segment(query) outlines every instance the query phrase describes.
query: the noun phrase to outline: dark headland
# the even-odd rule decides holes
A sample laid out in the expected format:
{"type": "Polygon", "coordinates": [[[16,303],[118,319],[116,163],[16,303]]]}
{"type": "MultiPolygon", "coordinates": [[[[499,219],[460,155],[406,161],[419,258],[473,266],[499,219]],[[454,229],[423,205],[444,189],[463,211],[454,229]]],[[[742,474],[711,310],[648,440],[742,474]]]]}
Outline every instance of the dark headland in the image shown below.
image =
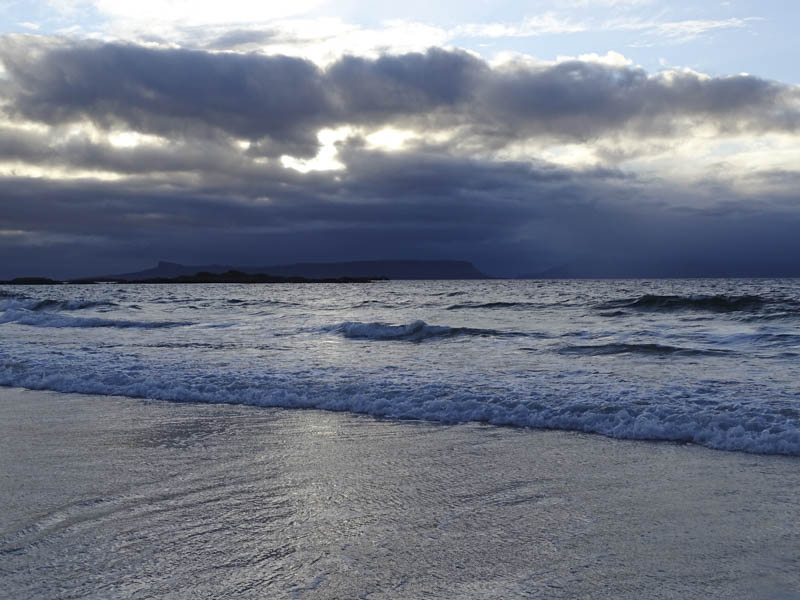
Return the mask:
{"type": "Polygon", "coordinates": [[[0,282],[13,285],[41,285],[65,283],[75,283],[79,284],[107,282],[128,283],[325,283],[363,283],[382,280],[483,279],[489,278],[469,262],[450,260],[386,260],[382,261],[362,261],[327,263],[300,263],[259,267],[247,267],[224,265],[185,265],[173,262],[161,261],[153,268],[131,273],[85,277],[63,282],[41,277],[26,277],[0,282]]]}
{"type": "Polygon", "coordinates": [[[450,260],[375,260],[370,261],[335,262],[329,263],[301,263],[255,267],[249,267],[222,265],[211,265],[193,266],[164,261],[159,262],[156,267],[142,271],[112,276],[115,280],[136,281],[158,278],[173,278],[202,272],[219,274],[231,271],[235,271],[247,274],[268,274],[275,277],[315,279],[359,278],[376,279],[485,279],[488,275],[482,274],[471,262],[450,260]]]}

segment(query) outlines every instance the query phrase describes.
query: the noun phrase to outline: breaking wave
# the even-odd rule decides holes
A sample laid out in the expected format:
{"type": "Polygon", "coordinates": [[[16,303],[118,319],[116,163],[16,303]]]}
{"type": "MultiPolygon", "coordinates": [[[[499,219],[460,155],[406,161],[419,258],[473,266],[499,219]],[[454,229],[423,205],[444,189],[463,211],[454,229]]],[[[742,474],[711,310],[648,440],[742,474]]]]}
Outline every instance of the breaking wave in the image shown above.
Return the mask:
{"type": "Polygon", "coordinates": [[[178,401],[241,403],[267,407],[313,408],[450,423],[471,421],[510,426],[578,430],[621,438],[686,441],[721,449],[800,456],[800,412],[796,366],[800,343],[800,284],[794,282],[709,284],[559,283],[542,290],[527,283],[472,286],[463,282],[433,294],[415,284],[361,294],[346,288],[326,289],[323,299],[308,288],[273,288],[265,299],[257,288],[185,287],[175,289],[140,286],[0,291],[0,385],[178,401]]]}
{"type": "Polygon", "coordinates": [[[62,300],[50,299],[34,300],[28,299],[24,296],[16,295],[18,296],[6,296],[7,299],[0,302],[0,310],[24,310],[38,312],[76,311],[93,308],[113,307],[120,306],[115,302],[104,300],[62,300]]]}
{"type": "Polygon", "coordinates": [[[420,319],[411,323],[403,325],[395,325],[379,322],[364,323],[360,322],[345,322],[325,329],[325,331],[337,333],[349,339],[384,340],[389,341],[393,340],[419,342],[430,339],[460,336],[512,336],[525,334],[510,332],[501,332],[496,330],[429,325],[420,319]]]}
{"type": "Polygon", "coordinates": [[[67,300],[59,300],[47,299],[36,302],[30,309],[34,311],[76,311],[90,308],[105,307],[114,307],[119,305],[117,303],[109,301],[89,301],[67,300]]]}
{"type": "Polygon", "coordinates": [[[0,323],[13,323],[36,327],[67,328],[71,327],[78,328],[97,328],[101,327],[114,328],[135,328],[148,329],[183,326],[194,324],[189,322],[148,322],[125,320],[104,319],[93,317],[76,317],[49,312],[39,312],[22,309],[7,309],[0,317],[0,323]]]}
{"type": "Polygon", "coordinates": [[[571,430],[601,434],[616,438],[689,442],[717,449],[800,456],[800,409],[780,405],[750,405],[735,397],[711,396],[686,403],[687,388],[665,389],[655,400],[646,389],[623,396],[610,390],[593,389],[583,393],[571,389],[560,394],[555,390],[540,392],[534,381],[523,391],[494,389],[462,383],[429,381],[423,385],[413,378],[388,381],[364,375],[357,383],[311,379],[301,374],[284,373],[273,375],[253,372],[207,371],[202,373],[185,366],[118,364],[111,370],[104,364],[87,364],[86,357],[77,357],[83,368],[76,368],[67,355],[49,366],[4,358],[0,352],[0,385],[67,392],[116,395],[172,401],[245,404],[266,407],[308,408],[359,413],[379,417],[426,420],[444,423],[481,422],[496,425],[571,430]]]}

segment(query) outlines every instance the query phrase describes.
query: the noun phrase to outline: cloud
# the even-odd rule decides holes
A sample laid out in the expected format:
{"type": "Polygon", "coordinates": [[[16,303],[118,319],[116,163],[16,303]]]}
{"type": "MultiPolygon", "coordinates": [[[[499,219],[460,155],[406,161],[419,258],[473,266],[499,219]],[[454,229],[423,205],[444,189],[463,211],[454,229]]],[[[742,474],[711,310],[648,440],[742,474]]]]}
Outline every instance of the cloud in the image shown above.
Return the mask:
{"type": "Polygon", "coordinates": [[[285,55],[305,58],[322,67],[328,66],[348,54],[374,58],[390,52],[395,54],[422,51],[430,47],[440,47],[447,43],[449,35],[445,29],[424,23],[397,19],[384,21],[373,27],[365,27],[346,22],[334,17],[284,19],[257,24],[251,23],[238,25],[234,30],[225,25],[216,25],[189,27],[175,26],[162,29],[159,35],[153,36],[153,27],[131,30],[131,24],[124,24],[118,32],[115,28],[115,37],[119,39],[142,39],[154,42],[164,47],[173,47],[176,43],[186,48],[225,50],[239,52],[258,52],[268,55],[285,55]]]}
{"type": "MultiPolygon", "coordinates": [[[[578,19],[569,15],[552,11],[548,11],[514,23],[496,23],[462,24],[448,31],[450,38],[506,38],[535,37],[545,35],[602,32],[638,32],[644,35],[651,44],[656,42],[683,43],[694,40],[710,32],[733,29],[743,29],[762,19],[755,17],[716,19],[689,19],[669,21],[654,19],[644,19],[625,12],[611,18],[602,19],[585,17],[578,19]]],[[[616,2],[612,0],[606,0],[602,2],[588,2],[575,4],[574,7],[587,7],[595,4],[615,9],[643,5],[645,2],[616,2]]],[[[637,45],[646,44],[642,40],[637,45]]]]}
{"type": "Polygon", "coordinates": [[[700,172],[691,182],[616,169],[603,153],[645,153],[650,145],[669,152],[693,139],[729,140],[752,150],[763,133],[782,137],[786,160],[793,160],[800,112],[797,89],[751,76],[710,77],[687,70],[650,74],[613,54],[566,59],[548,65],[519,59],[493,65],[468,52],[446,49],[372,57],[344,56],[326,67],[295,57],[227,53],[11,35],[0,42],[0,59],[5,68],[0,126],[3,276],[37,273],[75,276],[137,268],[161,258],[198,263],[266,264],[300,260],[344,260],[368,257],[465,258],[499,275],[535,271],[565,264],[585,274],[682,274],[703,256],[698,268],[736,273],[788,269],[800,250],[796,169],[773,163],[740,185],[728,171],[700,172]],[[566,151],[595,155],[595,166],[556,166],[542,158],[566,151]],[[308,166],[323,148],[342,168],[327,171],[286,168],[287,156],[308,166]]]}
{"type": "Polygon", "coordinates": [[[631,43],[631,46],[653,46],[657,44],[681,44],[693,41],[712,32],[736,29],[745,29],[750,27],[752,23],[763,20],[758,17],[754,17],[718,19],[690,19],[671,21],[650,20],[634,18],[620,17],[606,21],[600,29],[611,31],[621,31],[640,32],[643,37],[631,43]]]}
{"type": "Polygon", "coordinates": [[[342,126],[404,126],[431,131],[450,131],[460,139],[489,148],[500,148],[521,139],[544,137],[575,142],[622,133],[639,138],[685,136],[700,124],[721,134],[774,131],[796,132],[800,119],[798,89],[746,75],[713,78],[690,71],[667,71],[653,75],[631,65],[576,59],[543,66],[520,61],[494,66],[464,51],[439,49],[375,58],[346,56],[324,69],[302,58],[150,48],[128,44],[53,41],[27,36],[6,37],[0,46],[0,57],[7,73],[7,112],[15,117],[54,126],[87,120],[104,131],[123,128],[170,138],[212,138],[220,134],[253,141],[266,156],[313,156],[318,146],[317,131],[342,126]]]}
{"type": "Polygon", "coordinates": [[[104,130],[124,126],[137,131],[170,137],[211,136],[218,132],[254,139],[270,138],[297,147],[301,153],[316,145],[316,131],[330,112],[320,70],[314,64],[302,59],[281,56],[268,58],[252,55],[225,55],[183,50],[153,50],[141,46],[85,43],[61,44],[50,41],[17,39],[4,44],[0,52],[12,84],[11,94],[14,104],[10,111],[33,121],[56,125],[87,119],[104,130]]]}
{"type": "Polygon", "coordinates": [[[228,0],[223,3],[212,0],[139,0],[134,3],[124,0],[47,0],[51,8],[61,13],[70,14],[90,8],[109,18],[128,21],[147,22],[155,21],[188,24],[232,23],[275,20],[305,13],[321,5],[322,0],[295,0],[291,3],[270,1],[264,1],[256,3],[246,0],[228,0]]]}
{"type": "Polygon", "coordinates": [[[749,22],[757,19],[751,18],[744,19],[738,18],[730,18],[722,20],[687,20],[661,23],[653,25],[652,28],[658,33],[667,37],[693,39],[706,32],[720,29],[745,28],[749,22]]]}
{"type": "Polygon", "coordinates": [[[565,18],[552,11],[548,11],[539,15],[526,18],[521,23],[507,24],[494,23],[482,24],[468,24],[457,26],[449,34],[454,37],[483,37],[490,38],[529,37],[552,34],[574,33],[586,31],[588,26],[582,23],[578,23],[565,18]]]}
{"type": "Polygon", "coordinates": [[[116,182],[1,177],[4,230],[33,232],[49,242],[50,254],[41,249],[29,258],[33,238],[3,237],[0,242],[9,265],[31,269],[38,263],[61,275],[85,275],[101,268],[108,256],[140,260],[138,267],[164,257],[195,263],[267,264],[299,260],[328,260],[370,257],[466,258],[493,273],[508,274],[541,270],[564,264],[582,274],[678,274],[695,260],[703,268],[742,273],[744,269],[789,267],[800,246],[795,232],[800,220],[796,196],[774,193],[756,202],[719,182],[685,187],[669,182],[647,181],[609,169],[575,171],[541,163],[499,162],[418,151],[380,152],[352,143],[341,148],[342,171],[303,174],[279,167],[247,171],[210,170],[200,178],[144,176],[116,182]],[[60,268],[59,251],[70,248],[60,268]],[[82,262],[74,262],[83,247],[82,262]]]}
{"type": "Polygon", "coordinates": [[[566,5],[585,8],[592,7],[611,7],[615,8],[620,7],[631,7],[644,6],[652,4],[656,1],[654,0],[567,0],[566,5]]]}
{"type": "Polygon", "coordinates": [[[228,30],[213,39],[205,45],[208,48],[222,50],[240,48],[246,46],[261,46],[280,35],[277,31],[269,30],[234,29],[228,30]]]}

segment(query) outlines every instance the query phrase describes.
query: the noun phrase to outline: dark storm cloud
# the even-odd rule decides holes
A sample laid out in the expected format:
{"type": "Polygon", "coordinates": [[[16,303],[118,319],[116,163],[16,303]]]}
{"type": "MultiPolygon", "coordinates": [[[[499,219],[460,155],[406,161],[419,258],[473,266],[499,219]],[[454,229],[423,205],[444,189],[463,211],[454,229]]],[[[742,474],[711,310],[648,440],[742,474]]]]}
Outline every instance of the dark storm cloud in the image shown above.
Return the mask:
{"type": "MultiPolygon", "coordinates": [[[[549,168],[538,169],[521,163],[492,163],[423,154],[398,155],[352,150],[344,158],[353,162],[351,168],[341,173],[302,174],[292,170],[277,169],[268,176],[240,177],[234,182],[211,175],[200,182],[184,182],[171,176],[172,185],[162,189],[150,179],[132,179],[114,182],[33,180],[25,178],[6,178],[3,182],[4,197],[3,212],[5,226],[21,229],[46,227],[63,234],[101,230],[120,235],[131,222],[157,218],[156,225],[248,229],[295,228],[296,232],[311,228],[340,228],[351,224],[389,228],[418,226],[421,222],[459,226],[474,220],[487,230],[495,224],[505,230],[526,203],[528,214],[538,200],[526,200],[535,187],[563,190],[574,184],[575,177],[566,171],[549,168]],[[81,219],[69,216],[80,213],[81,219]]],[[[613,178],[612,173],[592,174],[593,179],[613,178]]]]}
{"type": "Polygon", "coordinates": [[[228,177],[263,177],[276,171],[284,171],[278,167],[266,167],[253,162],[231,143],[230,139],[208,138],[192,139],[191,143],[177,142],[164,145],[144,145],[129,147],[117,147],[107,142],[90,140],[87,136],[74,135],[63,138],[58,131],[45,132],[25,131],[16,128],[0,126],[0,162],[16,160],[44,167],[58,167],[91,171],[102,171],[125,175],[146,175],[154,179],[162,174],[191,173],[201,173],[205,178],[215,174],[228,177]]]}
{"type": "Polygon", "coordinates": [[[510,137],[546,134],[586,141],[622,129],[634,137],[679,135],[685,133],[685,119],[715,126],[722,130],[782,130],[795,131],[800,121],[796,93],[785,86],[750,76],[706,78],[690,71],[652,77],[640,68],[616,67],[591,62],[567,61],[540,70],[523,66],[502,69],[494,73],[481,99],[484,104],[479,108],[497,128],[510,137]]]}
{"type": "Polygon", "coordinates": [[[535,271],[562,264],[582,275],[671,275],[708,273],[747,274],[742,269],[789,268],[800,251],[798,206],[767,205],[760,210],[736,210],[750,206],[750,200],[729,191],[723,204],[697,191],[647,184],[609,170],[576,171],[518,163],[497,163],[420,153],[379,153],[351,147],[342,153],[349,167],[345,172],[304,175],[289,170],[261,180],[255,177],[224,181],[213,176],[201,183],[173,178],[159,184],[146,178],[119,182],[35,180],[27,178],[1,179],[3,230],[31,232],[24,238],[0,235],[5,276],[35,272],[78,276],[104,271],[104,265],[123,264],[138,268],[162,258],[194,263],[270,264],[300,260],[343,260],[367,257],[466,258],[493,273],[510,274],[535,271]],[[673,204],[677,201],[701,202],[719,210],[689,211],[673,204]],[[669,195],[671,203],[660,202],[661,195],[669,195]]]}
{"type": "Polygon", "coordinates": [[[397,56],[383,56],[375,60],[356,57],[343,57],[326,71],[326,78],[342,117],[347,120],[384,122],[405,116],[425,115],[432,111],[443,110],[464,110],[467,104],[474,100],[482,78],[491,72],[481,60],[462,52],[431,49],[426,54],[414,53],[397,56]]]}
{"type": "Polygon", "coordinates": [[[318,128],[345,124],[404,125],[438,129],[458,127],[461,136],[495,148],[519,139],[542,136],[575,141],[625,134],[635,137],[680,135],[699,122],[725,132],[781,130],[796,132],[800,119],[798,93],[795,88],[745,75],[712,79],[689,71],[651,77],[641,69],[574,60],[547,66],[515,64],[492,68],[483,60],[461,51],[440,49],[372,59],[345,56],[324,70],[306,60],[281,56],[245,55],[86,42],[46,41],[30,37],[8,37],[0,47],[0,55],[7,72],[5,92],[11,114],[51,125],[87,119],[104,128],[122,126],[171,138],[213,136],[215,132],[265,142],[260,148],[267,154],[313,155],[318,128]]]}
{"type": "Polygon", "coordinates": [[[755,173],[752,184],[764,190],[756,199],[715,180],[688,187],[656,180],[648,181],[611,169],[570,170],[542,163],[488,160],[484,151],[537,136],[569,141],[626,137],[630,140],[679,136],[698,123],[724,132],[797,131],[797,90],[750,76],[707,78],[690,72],[651,77],[641,70],[573,60],[545,67],[517,64],[495,67],[465,52],[440,49],[374,59],[345,57],[324,69],[298,58],[155,49],[129,45],[13,37],[0,41],[2,111],[13,120],[35,121],[45,128],[0,127],[0,163],[67,171],[73,179],[0,176],[0,278],[37,273],[72,276],[139,269],[160,258],[190,263],[271,264],[301,260],[341,260],[371,258],[452,258],[472,260],[486,271],[502,274],[531,272],[562,264],[583,275],[698,274],[691,270],[748,275],[747,269],[775,272],[791,267],[800,253],[800,202],[793,186],[798,173],[755,173]],[[318,129],[346,125],[413,127],[423,132],[453,127],[453,141],[424,143],[391,153],[370,150],[357,136],[339,143],[338,159],[347,167],[337,171],[302,173],[282,167],[276,155],[310,156],[316,153],[318,129]],[[163,136],[167,143],[123,148],[69,125],[89,121],[103,131],[131,130],[163,136]],[[122,175],[120,180],[75,179],[84,171],[122,175]],[[253,142],[245,151],[234,142],[239,137],[253,142]]]}
{"type": "Polygon", "coordinates": [[[62,44],[6,41],[0,54],[10,78],[7,88],[14,103],[10,111],[31,120],[53,125],[88,119],[102,128],[124,127],[168,137],[203,137],[222,131],[241,138],[270,138],[294,145],[316,146],[316,132],[330,112],[320,70],[308,61],[284,56],[267,58],[254,55],[217,54],[183,50],[157,50],[131,45],[77,43],[62,44]]]}

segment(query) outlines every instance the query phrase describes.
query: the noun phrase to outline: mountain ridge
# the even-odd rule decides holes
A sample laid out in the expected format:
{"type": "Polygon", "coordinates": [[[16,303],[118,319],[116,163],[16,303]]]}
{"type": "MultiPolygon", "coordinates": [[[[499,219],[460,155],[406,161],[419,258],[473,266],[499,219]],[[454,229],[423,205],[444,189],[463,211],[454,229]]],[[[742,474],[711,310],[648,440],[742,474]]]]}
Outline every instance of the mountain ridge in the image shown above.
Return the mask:
{"type": "Polygon", "coordinates": [[[189,265],[161,260],[155,267],[140,271],[85,279],[134,281],[147,279],[170,278],[192,275],[200,272],[220,274],[231,271],[237,271],[249,274],[266,274],[283,277],[324,278],[382,278],[406,280],[419,279],[486,279],[490,277],[481,272],[470,261],[452,260],[412,260],[375,260],[332,262],[311,262],[259,267],[247,267],[217,264],[205,265],[189,265]]]}

